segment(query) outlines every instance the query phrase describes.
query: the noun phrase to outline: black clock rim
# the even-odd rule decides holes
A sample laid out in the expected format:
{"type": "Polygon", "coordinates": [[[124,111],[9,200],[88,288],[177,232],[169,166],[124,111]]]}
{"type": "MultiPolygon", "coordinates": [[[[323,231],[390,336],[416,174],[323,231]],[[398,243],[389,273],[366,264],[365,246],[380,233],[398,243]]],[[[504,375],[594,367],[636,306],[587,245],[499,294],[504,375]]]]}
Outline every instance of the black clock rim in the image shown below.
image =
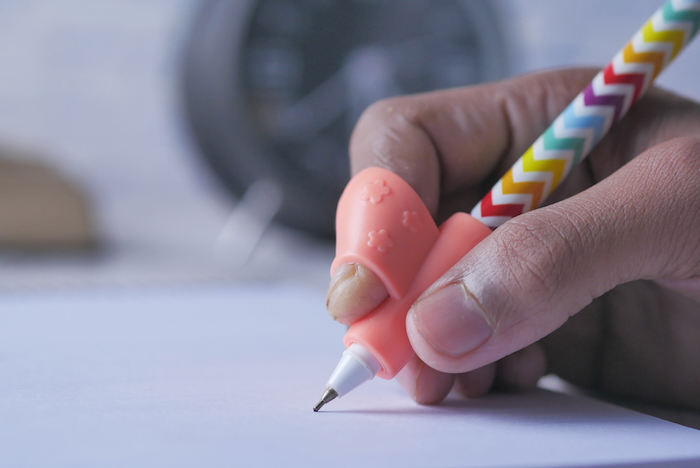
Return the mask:
{"type": "MultiPolygon", "coordinates": [[[[240,198],[253,183],[261,179],[270,179],[278,184],[283,194],[283,203],[274,220],[285,225],[322,238],[332,238],[334,234],[334,213],[342,187],[329,188],[320,186],[283,158],[256,142],[255,132],[245,114],[246,106],[239,74],[240,51],[248,34],[248,23],[257,2],[253,0],[204,0],[189,33],[182,60],[180,85],[186,120],[202,155],[222,183],[235,197],[240,198]]],[[[480,41],[481,52],[495,58],[484,63],[488,68],[482,71],[485,80],[500,79],[506,74],[506,49],[494,9],[485,2],[464,1],[465,7],[482,19],[473,23],[481,29],[476,36],[488,39],[480,41]]]]}

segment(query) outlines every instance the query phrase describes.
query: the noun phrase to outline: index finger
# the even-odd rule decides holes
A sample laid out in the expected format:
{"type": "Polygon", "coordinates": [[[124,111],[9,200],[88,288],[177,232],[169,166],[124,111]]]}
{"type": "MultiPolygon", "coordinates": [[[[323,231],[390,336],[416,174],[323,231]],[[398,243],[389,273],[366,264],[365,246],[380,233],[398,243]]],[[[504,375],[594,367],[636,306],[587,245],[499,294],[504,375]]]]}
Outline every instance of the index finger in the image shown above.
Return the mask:
{"type": "Polygon", "coordinates": [[[356,125],[350,144],[351,171],[355,174],[368,167],[377,166],[396,172],[414,188],[434,216],[437,212],[440,195],[475,187],[489,178],[490,174],[501,174],[514,162],[565,107],[590,81],[597,71],[592,69],[574,69],[541,73],[488,84],[386,99],[376,103],[366,110],[356,125]]]}

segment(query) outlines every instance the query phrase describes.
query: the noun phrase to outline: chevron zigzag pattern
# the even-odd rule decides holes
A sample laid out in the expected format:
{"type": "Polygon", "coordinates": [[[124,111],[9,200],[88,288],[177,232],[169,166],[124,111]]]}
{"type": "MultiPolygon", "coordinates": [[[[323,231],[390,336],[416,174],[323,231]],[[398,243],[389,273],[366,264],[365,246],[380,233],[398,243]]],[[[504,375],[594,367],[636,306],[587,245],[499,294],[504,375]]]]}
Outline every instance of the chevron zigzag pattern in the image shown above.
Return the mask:
{"type": "Polygon", "coordinates": [[[493,229],[514,217],[539,207],[560,183],[590,152],[615,123],[619,121],[652,84],[660,73],[696,35],[700,26],[700,0],[668,0],[644,25],[613,59],[555,120],[493,188],[472,210],[471,215],[493,229]]]}

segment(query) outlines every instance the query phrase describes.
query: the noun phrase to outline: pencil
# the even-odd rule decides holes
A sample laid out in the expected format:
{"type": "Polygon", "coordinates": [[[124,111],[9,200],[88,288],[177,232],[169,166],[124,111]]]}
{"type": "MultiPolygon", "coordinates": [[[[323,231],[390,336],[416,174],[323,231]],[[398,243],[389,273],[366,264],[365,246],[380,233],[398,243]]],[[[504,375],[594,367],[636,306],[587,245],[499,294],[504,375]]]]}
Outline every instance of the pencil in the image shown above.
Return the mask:
{"type": "Polygon", "coordinates": [[[700,0],[668,0],[652,16],[612,60],[568,106],[472,210],[471,215],[493,229],[521,214],[538,208],[575,167],[583,161],[614,124],[621,120],[631,107],[649,88],[660,73],[696,35],[700,26],[700,0]]]}

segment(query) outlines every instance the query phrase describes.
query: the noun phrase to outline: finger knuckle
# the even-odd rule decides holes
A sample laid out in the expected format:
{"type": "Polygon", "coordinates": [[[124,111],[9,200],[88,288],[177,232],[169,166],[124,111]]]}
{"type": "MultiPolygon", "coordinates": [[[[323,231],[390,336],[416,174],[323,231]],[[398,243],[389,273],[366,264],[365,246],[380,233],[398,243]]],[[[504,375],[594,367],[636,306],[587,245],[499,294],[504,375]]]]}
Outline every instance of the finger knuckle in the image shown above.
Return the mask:
{"type": "Polygon", "coordinates": [[[657,167],[648,177],[657,177],[655,185],[665,188],[666,193],[655,197],[656,211],[661,214],[657,222],[666,229],[660,229],[656,244],[666,246],[659,251],[664,254],[665,260],[660,271],[673,272],[675,276],[687,277],[700,274],[700,235],[700,164],[700,137],[685,137],[675,139],[665,144],[662,151],[655,160],[657,167]],[[672,242],[668,242],[668,232],[673,232],[672,242]]]}
{"type": "Polygon", "coordinates": [[[431,141],[426,132],[420,124],[420,110],[412,97],[395,97],[381,100],[371,105],[362,113],[353,132],[350,143],[351,155],[359,148],[371,155],[376,160],[387,166],[392,166],[397,164],[399,160],[422,158],[427,154],[432,156],[431,141]],[[406,147],[418,148],[422,151],[405,152],[406,147]]]}
{"type": "Polygon", "coordinates": [[[695,183],[700,183],[697,179],[697,173],[700,168],[700,137],[691,136],[687,137],[677,138],[667,142],[661,147],[661,150],[654,159],[656,171],[653,171],[655,177],[672,178],[678,180],[678,175],[691,174],[695,177],[691,178],[695,183]]]}
{"type": "Polygon", "coordinates": [[[503,272],[509,276],[510,282],[522,292],[547,302],[554,296],[576,261],[576,252],[580,250],[581,235],[565,217],[554,215],[558,218],[555,223],[551,212],[546,216],[521,216],[503,225],[498,240],[499,249],[502,253],[498,257],[503,272]]]}
{"type": "Polygon", "coordinates": [[[407,97],[392,97],[379,100],[367,107],[362,113],[358,121],[358,125],[368,124],[372,125],[376,125],[379,123],[387,123],[393,120],[395,120],[397,115],[403,115],[409,107],[407,102],[411,99],[407,97]]]}

